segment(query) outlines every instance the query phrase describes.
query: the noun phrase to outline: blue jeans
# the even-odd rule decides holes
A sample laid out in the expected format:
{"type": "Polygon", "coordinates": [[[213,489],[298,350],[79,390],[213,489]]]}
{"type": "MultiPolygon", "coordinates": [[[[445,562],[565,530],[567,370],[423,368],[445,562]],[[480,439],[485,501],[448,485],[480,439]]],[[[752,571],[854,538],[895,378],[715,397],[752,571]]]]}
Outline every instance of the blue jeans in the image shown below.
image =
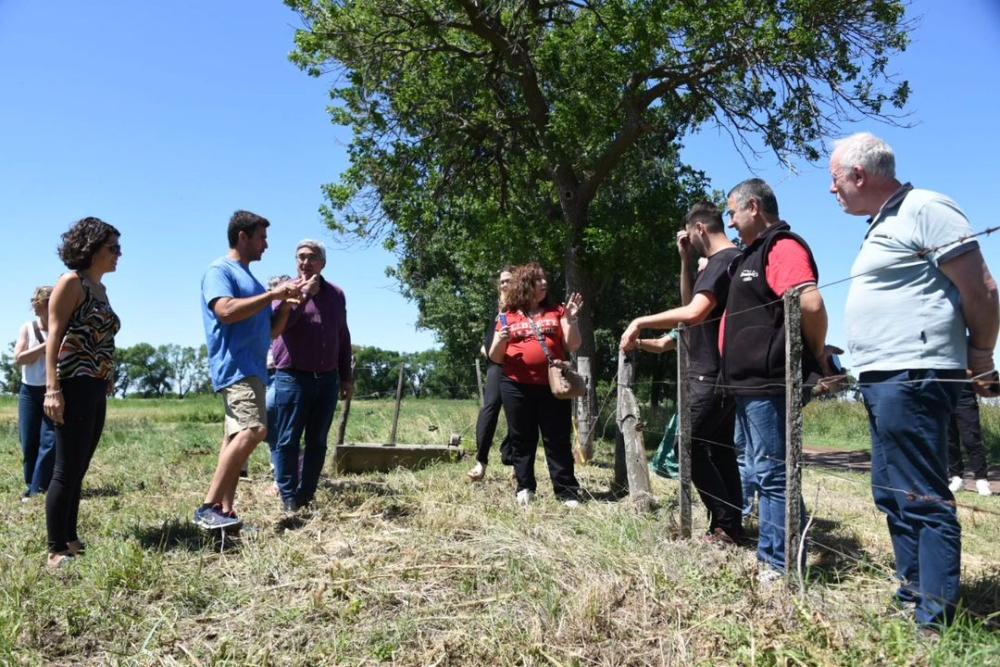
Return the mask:
{"type": "Polygon", "coordinates": [[[752,516],[753,510],[753,505],[757,489],[752,457],[746,455],[746,440],[741,422],[738,418],[735,423],[734,434],[734,447],[737,453],[737,463],[740,474],[742,493],[742,517],[744,521],[752,516]]]}
{"type": "Polygon", "coordinates": [[[51,481],[55,460],[55,427],[49,418],[44,415],[43,406],[45,387],[22,384],[19,393],[18,412],[20,439],[23,456],[23,472],[27,495],[31,496],[46,491],[51,481]]]}
{"type": "Polygon", "coordinates": [[[896,575],[901,584],[896,598],[917,603],[916,617],[919,624],[947,623],[952,619],[959,593],[961,542],[961,530],[954,507],[946,504],[955,498],[948,487],[947,464],[947,446],[949,419],[956,404],[961,385],[954,382],[937,382],[938,379],[965,379],[964,370],[924,370],[865,372],[860,377],[862,395],[868,411],[872,441],[872,493],[876,505],[886,516],[896,562],[896,575]]]}
{"type": "MultiPolygon", "coordinates": [[[[745,457],[751,462],[755,482],[759,495],[759,525],[758,560],[776,569],[784,570],[786,564],[785,541],[786,468],[785,396],[779,395],[759,397],[736,396],[737,429],[741,429],[745,443],[745,457]]],[[[803,503],[800,514],[802,527],[807,522],[803,503]]]]}
{"type": "Polygon", "coordinates": [[[278,370],[274,377],[274,432],[272,456],[275,472],[275,481],[283,499],[305,504],[313,499],[325,459],[328,435],[333,419],[339,392],[339,378],[336,372],[320,374],[290,370],[278,370]],[[300,445],[304,435],[305,440],[301,480],[298,468],[300,445]]]}

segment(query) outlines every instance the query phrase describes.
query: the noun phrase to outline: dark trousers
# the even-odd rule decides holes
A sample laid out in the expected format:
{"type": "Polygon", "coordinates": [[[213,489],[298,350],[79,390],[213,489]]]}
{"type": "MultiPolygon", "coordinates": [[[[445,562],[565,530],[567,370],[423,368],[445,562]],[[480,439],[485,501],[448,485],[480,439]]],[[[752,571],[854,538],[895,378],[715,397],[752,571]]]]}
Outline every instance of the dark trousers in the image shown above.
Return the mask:
{"type": "Polygon", "coordinates": [[[23,457],[23,468],[26,494],[30,496],[46,491],[52,478],[55,454],[55,426],[48,417],[44,415],[43,406],[45,386],[33,386],[22,383],[19,391],[18,408],[19,431],[23,457]]]}
{"type": "Polygon", "coordinates": [[[732,398],[716,394],[712,385],[693,380],[691,384],[692,458],[692,481],[709,513],[709,533],[720,527],[733,538],[739,537],[742,532],[742,487],[734,442],[735,405],[732,398]]]}
{"type": "Polygon", "coordinates": [[[571,448],[571,401],[556,399],[547,385],[534,385],[515,382],[504,375],[500,381],[501,396],[508,425],[508,432],[512,449],[514,470],[517,480],[517,490],[536,490],[534,467],[539,431],[543,440],[547,464],[555,495],[560,498],[576,498],[579,493],[579,485],[574,474],[574,463],[571,448]]]}
{"type": "Polygon", "coordinates": [[[945,623],[951,620],[959,594],[961,533],[947,477],[947,429],[960,387],[958,383],[937,381],[965,378],[964,370],[916,370],[863,372],[860,377],[861,390],[869,416],[872,445],[872,491],[876,505],[886,516],[896,562],[896,575],[901,584],[897,596],[900,600],[917,602],[916,619],[921,624],[945,623]]]}
{"type": "MultiPolygon", "coordinates": [[[[502,375],[502,368],[499,364],[488,363],[483,398],[483,405],[477,417],[476,430],[476,445],[477,449],[476,460],[484,465],[488,465],[489,451],[492,445],[499,414],[502,406],[502,400],[500,390],[500,379],[502,375]]],[[[501,462],[507,465],[511,465],[510,439],[508,434],[500,444],[501,462]]]]}
{"type": "Polygon", "coordinates": [[[53,475],[46,498],[46,521],[49,553],[66,552],[68,542],[79,540],[77,526],[83,479],[87,471],[103,430],[106,410],[107,381],[88,377],[75,377],[62,381],[61,388],[64,401],[64,423],[56,426],[55,466],[53,475]]]}
{"type": "Polygon", "coordinates": [[[962,477],[965,468],[961,448],[964,447],[968,454],[968,465],[976,479],[987,479],[988,469],[981,428],[979,403],[971,384],[962,384],[955,410],[951,417],[949,428],[948,450],[949,476],[962,477]]]}

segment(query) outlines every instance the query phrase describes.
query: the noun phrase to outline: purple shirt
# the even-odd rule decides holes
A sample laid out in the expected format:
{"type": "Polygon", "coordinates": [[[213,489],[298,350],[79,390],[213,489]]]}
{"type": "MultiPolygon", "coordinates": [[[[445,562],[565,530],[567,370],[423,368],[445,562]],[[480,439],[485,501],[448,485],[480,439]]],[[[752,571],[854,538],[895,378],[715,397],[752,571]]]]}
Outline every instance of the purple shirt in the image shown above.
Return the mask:
{"type": "MultiPolygon", "coordinates": [[[[343,290],[321,278],[321,286],[318,293],[307,297],[301,304],[292,307],[284,332],[272,342],[272,350],[276,369],[316,372],[338,371],[341,381],[351,381],[351,340],[346,318],[346,302],[343,290]]],[[[273,303],[271,308],[276,311],[281,303],[273,303]]]]}

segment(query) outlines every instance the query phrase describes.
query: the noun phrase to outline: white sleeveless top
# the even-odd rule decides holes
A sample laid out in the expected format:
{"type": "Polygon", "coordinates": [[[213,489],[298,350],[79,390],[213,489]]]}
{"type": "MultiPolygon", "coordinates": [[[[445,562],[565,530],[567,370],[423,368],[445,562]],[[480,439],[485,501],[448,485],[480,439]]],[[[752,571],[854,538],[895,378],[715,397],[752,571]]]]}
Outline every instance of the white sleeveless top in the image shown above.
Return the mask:
{"type": "MultiPolygon", "coordinates": [[[[46,382],[45,355],[43,354],[34,362],[21,367],[21,377],[22,383],[31,386],[44,386],[46,382]]],[[[47,332],[41,329],[39,324],[40,340],[35,334],[34,321],[29,321],[23,325],[27,332],[28,348],[33,347],[38,344],[44,343],[47,338],[47,332]]]]}

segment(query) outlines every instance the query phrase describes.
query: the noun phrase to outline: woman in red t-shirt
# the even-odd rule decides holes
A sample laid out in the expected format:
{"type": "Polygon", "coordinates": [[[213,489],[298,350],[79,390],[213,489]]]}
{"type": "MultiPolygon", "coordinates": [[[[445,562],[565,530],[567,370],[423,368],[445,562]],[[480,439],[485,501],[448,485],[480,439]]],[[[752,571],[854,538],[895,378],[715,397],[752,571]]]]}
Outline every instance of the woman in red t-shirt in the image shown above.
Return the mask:
{"type": "Polygon", "coordinates": [[[572,294],[565,306],[554,304],[549,295],[546,273],[536,262],[515,268],[507,294],[507,310],[501,315],[489,353],[491,360],[502,365],[500,391],[513,452],[514,469],[517,480],[517,499],[520,505],[530,504],[536,489],[534,464],[540,430],[545,449],[547,463],[556,496],[571,506],[578,504],[579,486],[574,474],[574,464],[571,448],[571,401],[557,399],[551,393],[548,382],[548,358],[538,336],[543,338],[552,358],[561,360],[579,348],[582,341],[576,319],[583,302],[580,294],[572,294]]]}

